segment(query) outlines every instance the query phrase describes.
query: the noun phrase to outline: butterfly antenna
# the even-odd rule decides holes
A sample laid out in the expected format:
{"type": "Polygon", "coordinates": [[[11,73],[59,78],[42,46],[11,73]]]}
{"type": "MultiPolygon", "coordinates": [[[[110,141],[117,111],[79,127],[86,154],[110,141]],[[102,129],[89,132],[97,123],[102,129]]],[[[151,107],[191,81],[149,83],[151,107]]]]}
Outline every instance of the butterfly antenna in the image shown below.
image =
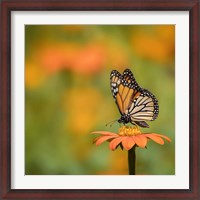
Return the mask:
{"type": "Polygon", "coordinates": [[[110,127],[118,120],[114,120],[110,122],[109,122],[104,126],[106,126],[110,125],[110,127]]]}

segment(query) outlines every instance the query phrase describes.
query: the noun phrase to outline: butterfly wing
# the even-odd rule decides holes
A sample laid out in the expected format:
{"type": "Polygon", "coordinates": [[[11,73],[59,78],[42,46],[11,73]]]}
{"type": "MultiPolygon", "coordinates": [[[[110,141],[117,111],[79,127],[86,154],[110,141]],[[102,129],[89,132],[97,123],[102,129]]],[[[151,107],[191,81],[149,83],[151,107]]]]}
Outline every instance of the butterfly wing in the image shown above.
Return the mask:
{"type": "Polygon", "coordinates": [[[131,105],[133,100],[140,96],[142,91],[140,87],[136,81],[134,77],[132,72],[128,69],[125,69],[122,76],[122,85],[120,87],[124,88],[123,92],[122,93],[122,97],[124,100],[124,113],[126,114],[128,110],[128,109],[131,105]]]}
{"type": "Polygon", "coordinates": [[[131,69],[125,69],[122,75],[122,78],[125,83],[125,84],[129,84],[130,87],[131,86],[135,88],[133,89],[138,89],[139,91],[140,88],[138,84],[135,79],[134,75],[133,74],[130,70],[131,69]],[[131,85],[130,84],[131,83],[131,85]]]}
{"type": "Polygon", "coordinates": [[[133,97],[132,101],[125,113],[130,115],[131,116],[131,120],[135,122],[138,121],[152,121],[156,119],[158,115],[159,109],[158,102],[154,95],[152,93],[145,89],[141,89],[141,93],[139,96],[135,97],[133,97]]]}
{"type": "Polygon", "coordinates": [[[123,101],[121,95],[119,92],[119,86],[121,85],[122,81],[122,77],[120,73],[118,71],[114,70],[113,70],[110,75],[110,82],[112,94],[114,99],[121,114],[125,113],[124,112],[124,110],[123,101]]]}
{"type": "Polygon", "coordinates": [[[135,79],[132,73],[129,69],[127,69],[123,72],[122,76],[118,71],[114,70],[112,71],[110,76],[111,90],[116,103],[121,114],[124,114],[127,110],[130,105],[132,98],[140,95],[140,91],[139,93],[140,88],[135,79]]]}
{"type": "Polygon", "coordinates": [[[148,127],[148,124],[144,121],[151,121],[156,119],[158,115],[158,111],[159,109],[157,100],[153,94],[147,90],[140,87],[136,81],[132,73],[129,69],[125,69],[122,75],[118,72],[119,71],[113,70],[111,73],[110,80],[112,93],[121,115],[124,114],[129,115],[131,118],[131,122],[134,122],[139,125],[143,127],[148,127]]]}

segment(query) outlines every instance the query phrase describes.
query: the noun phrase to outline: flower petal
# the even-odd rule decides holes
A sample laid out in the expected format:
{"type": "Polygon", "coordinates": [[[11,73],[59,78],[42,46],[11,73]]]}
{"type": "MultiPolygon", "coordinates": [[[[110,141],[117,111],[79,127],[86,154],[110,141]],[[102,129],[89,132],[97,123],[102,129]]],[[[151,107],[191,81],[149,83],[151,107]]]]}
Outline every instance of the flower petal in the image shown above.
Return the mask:
{"type": "Polygon", "coordinates": [[[164,135],[158,134],[153,134],[159,136],[165,139],[169,142],[171,142],[171,139],[168,137],[164,135]]]}
{"type": "Polygon", "coordinates": [[[118,144],[120,144],[120,142],[122,142],[123,137],[118,137],[114,139],[110,142],[109,147],[111,150],[115,150],[118,144]]]}
{"type": "Polygon", "coordinates": [[[146,139],[145,135],[142,134],[137,136],[140,137],[142,141],[142,146],[145,148],[147,144],[147,137],[146,139]]]}
{"type": "Polygon", "coordinates": [[[122,143],[123,147],[127,150],[131,149],[135,144],[135,142],[133,138],[131,137],[127,137],[129,136],[125,137],[124,137],[122,141],[122,143]]]}
{"type": "Polygon", "coordinates": [[[147,143],[147,138],[143,135],[142,134],[140,135],[132,136],[132,137],[137,145],[142,148],[146,148],[145,147],[147,143]]]}
{"type": "Polygon", "coordinates": [[[100,136],[102,137],[98,137],[97,141],[94,143],[98,146],[104,142],[105,141],[116,137],[118,136],[100,136]]]}
{"type": "Polygon", "coordinates": [[[159,144],[162,145],[164,144],[164,141],[161,137],[154,134],[146,134],[146,137],[150,138],[150,139],[159,144]]]}
{"type": "Polygon", "coordinates": [[[111,135],[116,136],[117,135],[118,137],[118,134],[110,132],[104,131],[95,131],[90,134],[99,134],[109,136],[113,136],[111,135]]]}
{"type": "Polygon", "coordinates": [[[94,143],[92,144],[97,143],[95,142],[103,136],[99,136],[95,138],[94,137],[92,142],[94,143]]]}
{"type": "Polygon", "coordinates": [[[171,139],[168,137],[167,136],[155,133],[148,133],[144,135],[153,135],[164,138],[165,139],[169,142],[171,142],[171,139]]]}

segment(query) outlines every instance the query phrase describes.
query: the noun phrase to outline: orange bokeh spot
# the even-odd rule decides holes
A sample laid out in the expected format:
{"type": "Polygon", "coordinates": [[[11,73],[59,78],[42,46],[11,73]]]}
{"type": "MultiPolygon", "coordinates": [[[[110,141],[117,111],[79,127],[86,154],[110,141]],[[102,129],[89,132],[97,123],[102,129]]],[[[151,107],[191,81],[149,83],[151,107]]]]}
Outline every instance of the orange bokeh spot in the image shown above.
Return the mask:
{"type": "Polygon", "coordinates": [[[146,32],[143,30],[144,31],[139,31],[135,33],[131,40],[133,50],[139,55],[147,59],[153,60],[160,63],[167,63],[173,60],[174,59],[175,43],[175,27],[173,26],[167,26],[162,25],[164,26],[159,26],[155,28],[153,33],[146,32]]]}
{"type": "Polygon", "coordinates": [[[73,61],[72,70],[73,70],[78,73],[87,74],[91,74],[99,72],[104,66],[105,64],[105,59],[104,50],[102,46],[98,44],[89,44],[84,47],[78,52],[76,57],[73,61]]]}

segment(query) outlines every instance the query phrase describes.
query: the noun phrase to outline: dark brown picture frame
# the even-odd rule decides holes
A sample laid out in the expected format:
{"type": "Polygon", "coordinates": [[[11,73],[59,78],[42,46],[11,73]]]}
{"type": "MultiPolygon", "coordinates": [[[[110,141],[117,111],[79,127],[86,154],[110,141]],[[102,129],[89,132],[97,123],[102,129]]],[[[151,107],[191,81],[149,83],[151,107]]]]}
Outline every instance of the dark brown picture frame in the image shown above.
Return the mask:
{"type": "Polygon", "coordinates": [[[199,88],[200,84],[199,77],[199,37],[200,33],[199,18],[200,5],[199,0],[1,0],[1,30],[0,34],[1,42],[0,90],[1,97],[0,106],[0,178],[0,199],[46,199],[44,198],[58,199],[62,198],[67,199],[177,199],[181,198],[186,199],[200,199],[200,171],[199,167],[200,161],[199,118],[199,96],[200,92],[199,88]],[[190,92],[189,119],[190,127],[189,129],[190,147],[189,151],[190,161],[189,175],[190,175],[189,189],[179,189],[171,190],[167,189],[143,190],[129,190],[131,189],[123,190],[102,190],[98,189],[94,190],[90,189],[86,190],[77,189],[73,190],[69,189],[41,190],[22,189],[18,190],[11,189],[11,177],[12,173],[11,168],[11,86],[12,81],[11,76],[11,11],[23,11],[59,11],[63,10],[68,11],[138,11],[189,11],[189,29],[190,33],[189,44],[190,59],[189,74],[190,79],[189,84],[190,92]]]}

